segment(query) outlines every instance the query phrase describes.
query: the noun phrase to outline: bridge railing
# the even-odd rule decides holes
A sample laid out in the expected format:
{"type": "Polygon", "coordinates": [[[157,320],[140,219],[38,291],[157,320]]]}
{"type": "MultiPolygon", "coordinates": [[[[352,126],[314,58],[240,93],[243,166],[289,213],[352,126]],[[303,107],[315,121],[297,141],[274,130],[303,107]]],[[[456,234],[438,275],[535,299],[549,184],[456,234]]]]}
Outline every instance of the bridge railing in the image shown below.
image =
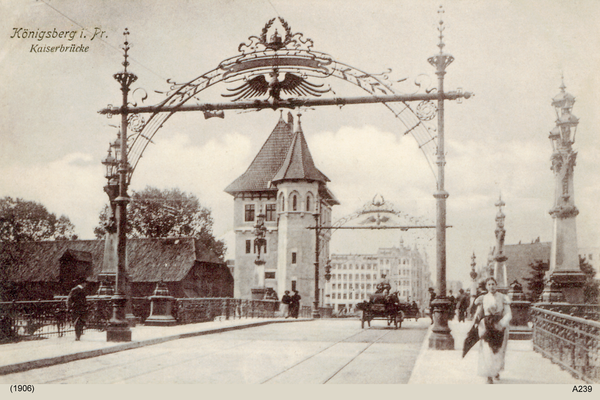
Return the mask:
{"type": "MultiPolygon", "coordinates": [[[[600,332],[600,323],[595,320],[588,319],[546,309],[546,305],[542,306],[538,305],[531,308],[531,312],[533,324],[533,349],[571,373],[572,375],[589,383],[600,383],[600,363],[599,354],[600,332]]],[[[577,313],[585,313],[586,306],[577,313]]],[[[590,307],[588,311],[594,308],[590,307]]]]}
{"type": "MultiPolygon", "coordinates": [[[[56,336],[60,337],[74,334],[74,328],[66,304],[66,295],[50,300],[0,302],[0,343],[31,339],[47,338],[56,336]]],[[[218,318],[225,319],[256,318],[274,318],[282,316],[279,311],[280,302],[273,300],[253,300],[226,298],[182,298],[173,300],[172,314],[179,324],[187,324],[212,321],[218,318]]],[[[112,315],[112,306],[110,297],[104,296],[87,296],[88,313],[87,312],[85,329],[105,330],[112,315]]],[[[132,313],[143,322],[150,314],[151,299],[147,297],[132,298],[132,313]]],[[[311,306],[301,306],[299,313],[300,318],[310,318],[312,314],[311,306]]]]}
{"type": "MultiPolygon", "coordinates": [[[[60,337],[74,333],[74,327],[66,305],[66,297],[51,300],[0,302],[0,343],[23,340],[46,338],[55,336],[60,337]]],[[[88,310],[86,320],[86,329],[93,329],[104,330],[112,313],[109,297],[88,296],[88,310]]]]}
{"type": "Polygon", "coordinates": [[[226,298],[183,298],[175,300],[175,304],[173,308],[173,317],[177,320],[179,324],[187,324],[200,322],[211,321],[218,317],[225,319],[248,318],[274,318],[279,316],[279,302],[274,300],[253,300],[226,298]]]}

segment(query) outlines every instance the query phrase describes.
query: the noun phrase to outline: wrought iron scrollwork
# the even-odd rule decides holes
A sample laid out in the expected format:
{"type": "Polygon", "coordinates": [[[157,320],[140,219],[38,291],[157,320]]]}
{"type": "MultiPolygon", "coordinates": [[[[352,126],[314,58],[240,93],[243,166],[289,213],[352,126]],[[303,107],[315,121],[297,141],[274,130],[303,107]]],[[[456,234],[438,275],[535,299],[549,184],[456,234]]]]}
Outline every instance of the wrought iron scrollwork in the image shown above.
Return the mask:
{"type": "MultiPolygon", "coordinates": [[[[162,111],[160,107],[178,107],[193,99],[198,99],[198,94],[219,83],[231,84],[237,82],[239,87],[260,75],[268,74],[275,69],[282,74],[290,73],[307,83],[309,78],[323,79],[333,77],[346,81],[373,95],[390,95],[400,93],[392,87],[394,83],[405,82],[406,78],[395,82],[389,79],[391,69],[378,73],[368,73],[336,60],[328,54],[313,50],[314,42],[300,33],[294,33],[286,21],[279,17],[271,20],[264,26],[260,36],[251,36],[248,43],[241,43],[238,48],[240,54],[224,60],[214,69],[186,83],[179,83],[173,80],[167,80],[168,90],[156,93],[164,94],[166,98],[156,106],[157,111],[150,115],[137,135],[132,135],[132,142],[129,148],[128,157],[132,166],[129,175],[133,173],[145,149],[165,121],[173,115],[175,111],[162,111]]],[[[411,134],[415,139],[424,153],[432,171],[436,175],[435,163],[437,150],[435,125],[426,123],[432,119],[432,107],[422,105],[418,112],[407,102],[383,103],[403,125],[403,134],[411,134]]],[[[418,91],[422,90],[429,94],[433,89],[423,83],[423,77],[419,76],[415,81],[418,91]]],[[[313,91],[306,92],[314,96],[320,94],[313,91]]],[[[315,83],[311,85],[321,86],[315,83]]]]}
{"type": "Polygon", "coordinates": [[[429,121],[433,119],[437,114],[437,108],[433,102],[429,101],[421,101],[417,106],[415,112],[418,117],[423,121],[429,121]]]}

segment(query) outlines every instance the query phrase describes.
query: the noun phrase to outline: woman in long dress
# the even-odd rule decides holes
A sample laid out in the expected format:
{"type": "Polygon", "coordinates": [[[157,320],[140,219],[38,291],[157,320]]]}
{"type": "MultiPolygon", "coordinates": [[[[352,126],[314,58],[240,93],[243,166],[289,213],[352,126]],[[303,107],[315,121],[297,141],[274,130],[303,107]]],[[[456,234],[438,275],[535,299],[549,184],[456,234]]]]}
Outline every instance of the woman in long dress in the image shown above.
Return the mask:
{"type": "Polygon", "coordinates": [[[499,379],[499,374],[504,368],[506,350],[509,333],[508,327],[512,317],[511,313],[510,302],[507,296],[501,293],[497,292],[497,283],[495,279],[491,277],[486,280],[487,294],[478,297],[475,301],[477,309],[474,320],[474,324],[478,324],[478,330],[480,338],[479,360],[478,367],[478,375],[487,378],[487,383],[493,383],[493,378],[499,379]]]}

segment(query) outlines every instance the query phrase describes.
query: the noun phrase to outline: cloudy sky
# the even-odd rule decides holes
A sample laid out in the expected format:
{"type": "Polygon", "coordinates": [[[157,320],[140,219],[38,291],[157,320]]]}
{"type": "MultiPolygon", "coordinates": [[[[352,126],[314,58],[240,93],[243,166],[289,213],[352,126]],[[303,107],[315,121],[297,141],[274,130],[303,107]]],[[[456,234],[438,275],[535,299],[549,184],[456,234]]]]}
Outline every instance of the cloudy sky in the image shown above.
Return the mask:
{"type": "MultiPolygon", "coordinates": [[[[126,26],[130,32],[132,70],[139,78],[132,88],[143,87],[150,96],[145,104],[155,104],[165,98],[155,92],[168,90],[167,78],[184,83],[216,67],[220,61],[238,54],[238,45],[259,32],[268,20],[279,15],[288,22],[293,32],[301,32],[314,41],[314,49],[371,74],[393,69],[389,80],[411,84],[420,74],[428,74],[435,86],[435,73],[426,60],[437,52],[438,6],[444,4],[445,50],[456,58],[446,74],[446,91],[461,87],[476,94],[461,104],[446,102],[448,221],[447,277],[467,282],[471,253],[482,263],[494,241],[496,202],[501,192],[505,204],[507,244],[552,239],[552,220],[548,214],[553,202],[553,178],[550,168],[551,145],[548,136],[556,117],[549,101],[558,93],[562,74],[568,91],[578,99],[573,111],[580,119],[575,148],[579,152],[575,178],[575,200],[580,212],[577,221],[579,246],[599,246],[600,215],[594,211],[599,199],[599,93],[600,3],[594,0],[406,1],[301,1],[275,0],[184,1],[9,0],[1,2],[0,44],[0,195],[42,202],[52,213],[68,215],[82,239],[93,238],[93,229],[106,199],[102,164],[110,141],[116,137],[118,118],[108,119],[96,112],[105,106],[120,104],[120,88],[111,75],[121,70],[123,31],[126,26]],[[10,37],[24,30],[78,31],[74,40],[10,37]],[[63,43],[90,46],[87,53],[32,53],[33,44],[58,45],[63,43]],[[91,40],[96,29],[104,34],[91,40]]],[[[435,177],[417,144],[386,108],[380,105],[311,108],[303,111],[303,129],[317,167],[331,179],[330,187],[342,204],[334,209],[334,220],[355,212],[378,193],[406,214],[435,221],[435,177]]],[[[244,172],[279,119],[279,111],[266,110],[258,112],[226,112],[226,118],[205,120],[200,113],[181,113],[171,118],[154,138],[133,176],[131,189],[140,190],[149,185],[164,189],[175,187],[195,195],[214,212],[216,236],[232,239],[232,198],[222,190],[244,172]]],[[[379,246],[394,246],[401,238],[400,232],[362,232],[360,236],[346,232],[333,235],[333,252],[375,252],[379,246]]],[[[215,91],[202,100],[223,101],[215,91]]],[[[344,82],[327,82],[342,92],[344,82]]]]}

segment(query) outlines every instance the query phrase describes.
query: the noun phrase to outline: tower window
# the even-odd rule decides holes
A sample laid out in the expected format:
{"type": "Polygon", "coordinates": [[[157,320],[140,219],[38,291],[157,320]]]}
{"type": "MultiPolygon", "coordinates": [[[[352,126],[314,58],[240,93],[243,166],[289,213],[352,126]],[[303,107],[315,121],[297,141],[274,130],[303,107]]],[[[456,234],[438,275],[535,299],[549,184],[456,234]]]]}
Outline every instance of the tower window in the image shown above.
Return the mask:
{"type": "Polygon", "coordinates": [[[310,211],[310,205],[311,207],[310,200],[311,202],[310,196],[311,195],[307,196],[306,203],[306,211],[310,211]]]}
{"type": "Polygon", "coordinates": [[[297,197],[295,194],[292,198],[292,209],[293,211],[297,211],[297,197]]]}
{"type": "Polygon", "coordinates": [[[245,250],[246,254],[252,253],[251,252],[251,240],[246,240],[245,245],[245,250]]]}
{"type": "Polygon", "coordinates": [[[267,204],[266,207],[266,213],[265,217],[266,221],[275,221],[276,208],[276,204],[267,204]]]}
{"type": "Polygon", "coordinates": [[[292,252],[291,257],[292,255],[292,261],[291,259],[292,264],[296,264],[297,262],[297,254],[296,252],[292,252]]]}
{"type": "Polygon", "coordinates": [[[255,217],[255,205],[253,204],[248,204],[246,205],[245,206],[245,221],[254,221],[255,217]]]}

